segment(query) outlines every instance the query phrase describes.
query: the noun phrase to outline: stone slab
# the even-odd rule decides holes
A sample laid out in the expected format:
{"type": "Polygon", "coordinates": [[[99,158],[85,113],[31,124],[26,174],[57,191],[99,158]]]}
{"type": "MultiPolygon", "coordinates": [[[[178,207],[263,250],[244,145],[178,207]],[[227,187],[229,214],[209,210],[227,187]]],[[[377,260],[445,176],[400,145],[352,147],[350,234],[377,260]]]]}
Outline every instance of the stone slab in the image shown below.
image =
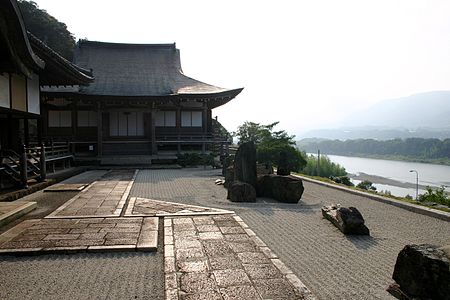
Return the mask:
{"type": "Polygon", "coordinates": [[[106,173],[99,179],[93,182],[78,194],[58,208],[52,213],[45,217],[49,219],[53,218],[57,219],[62,218],[68,219],[77,218],[90,218],[99,217],[108,218],[120,216],[124,207],[138,170],[134,170],[132,175],[129,170],[114,170],[106,173]]]}
{"type": "Polygon", "coordinates": [[[145,198],[135,197],[131,197],[126,210],[124,216],[141,216],[139,217],[152,216],[164,217],[175,216],[188,216],[224,214],[234,214],[233,211],[226,210],[199,206],[182,204],[171,202],[157,200],[145,198]]]}
{"type": "Polygon", "coordinates": [[[5,225],[17,219],[31,211],[35,209],[37,205],[36,202],[31,202],[16,201],[12,202],[0,202],[0,227],[5,225]]]}
{"type": "Polygon", "coordinates": [[[1,235],[0,236],[0,254],[40,254],[62,252],[68,253],[79,252],[130,251],[154,251],[157,249],[158,233],[158,218],[154,217],[146,218],[139,217],[129,218],[57,219],[43,219],[27,220],[17,225],[1,235]]]}
{"type": "Polygon", "coordinates": [[[93,182],[97,180],[110,171],[106,170],[90,170],[77,175],[67,179],[59,183],[50,186],[45,189],[44,188],[44,192],[56,192],[81,191],[87,187],[93,182]]]}
{"type": "Polygon", "coordinates": [[[175,294],[180,295],[182,299],[315,299],[311,293],[297,277],[238,216],[229,214],[222,215],[166,217],[164,221],[165,243],[164,248],[165,254],[166,294],[166,299],[173,299],[175,294]],[[174,274],[179,274],[176,278],[174,274]]]}

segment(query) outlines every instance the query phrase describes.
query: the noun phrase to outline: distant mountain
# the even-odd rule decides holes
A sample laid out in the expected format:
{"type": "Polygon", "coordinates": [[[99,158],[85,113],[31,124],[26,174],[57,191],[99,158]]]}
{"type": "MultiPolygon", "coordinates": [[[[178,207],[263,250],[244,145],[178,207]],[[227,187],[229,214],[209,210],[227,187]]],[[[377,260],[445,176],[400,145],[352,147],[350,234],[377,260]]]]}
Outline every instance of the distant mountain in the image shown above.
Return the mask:
{"type": "Polygon", "coordinates": [[[313,130],[298,137],[305,138],[310,138],[347,139],[370,138],[382,140],[396,138],[406,138],[415,137],[444,139],[450,137],[450,91],[434,91],[430,92],[417,94],[406,97],[386,100],[380,102],[368,109],[355,114],[346,120],[341,128],[313,130]]]}
{"type": "Polygon", "coordinates": [[[304,139],[314,138],[323,139],[336,139],[340,140],[357,139],[367,139],[386,140],[398,138],[404,139],[416,137],[421,138],[432,138],[443,139],[450,138],[450,128],[435,129],[431,128],[419,128],[414,130],[402,129],[397,129],[372,126],[374,127],[355,127],[349,128],[327,129],[312,130],[297,137],[304,139]]]}
{"type": "Polygon", "coordinates": [[[376,104],[370,108],[355,115],[346,122],[346,126],[378,126],[385,127],[414,129],[421,128],[441,128],[450,127],[450,91],[436,91],[432,92],[422,93],[401,98],[385,100],[376,104]]]}

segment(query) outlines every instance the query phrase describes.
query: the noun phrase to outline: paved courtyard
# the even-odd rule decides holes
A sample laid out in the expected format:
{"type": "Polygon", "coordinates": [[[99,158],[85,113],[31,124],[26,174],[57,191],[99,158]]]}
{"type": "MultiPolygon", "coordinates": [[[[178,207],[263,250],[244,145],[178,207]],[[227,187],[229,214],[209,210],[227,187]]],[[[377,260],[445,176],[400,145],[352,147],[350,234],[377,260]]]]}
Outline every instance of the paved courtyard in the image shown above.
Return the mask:
{"type": "MultiPolygon", "coordinates": [[[[164,275],[163,280],[165,299],[314,299],[310,292],[297,277],[233,211],[141,197],[129,197],[131,188],[138,172],[129,170],[113,170],[102,175],[95,172],[86,172],[86,177],[94,181],[87,185],[83,179],[78,187],[69,182],[63,183],[46,196],[41,193],[36,199],[58,193],[80,191],[44,218],[26,218],[0,235],[0,254],[6,255],[5,264],[11,258],[7,255],[43,255],[53,259],[60,253],[73,254],[79,257],[78,252],[145,251],[157,250],[164,253],[164,275]],[[105,215],[105,206],[115,211],[105,215]],[[157,229],[162,221],[164,225],[164,229],[157,229]],[[110,205],[104,203],[115,202],[110,205]]],[[[25,288],[37,280],[30,274],[18,274],[22,261],[26,262],[27,258],[8,265],[10,273],[21,277],[16,284],[10,286],[0,292],[5,299],[19,297],[48,297],[49,282],[40,281],[43,287],[25,288]]],[[[91,291],[87,293],[99,298],[114,298],[120,289],[114,288],[105,295],[91,291]]],[[[160,278],[161,270],[157,268],[163,261],[155,261],[160,255],[148,256],[148,263],[155,264],[158,271],[153,277],[160,278]]],[[[155,299],[161,299],[161,285],[153,285],[155,299]]],[[[111,280],[111,275],[101,274],[102,282],[111,280]]],[[[71,298],[86,298],[84,292],[74,294],[71,298]]],[[[58,286],[67,289],[66,281],[54,282],[58,286]]],[[[119,298],[137,298],[137,295],[130,294],[119,298]]],[[[135,279],[131,277],[125,280],[131,282],[135,279]]],[[[61,297],[61,293],[56,293],[57,297],[61,297]]],[[[129,269],[125,262],[124,268],[129,269]]],[[[91,260],[95,263],[95,257],[91,260]]]]}
{"type": "Polygon", "coordinates": [[[439,245],[450,244],[450,223],[371,200],[366,198],[311,183],[305,182],[305,191],[302,201],[298,204],[283,204],[267,199],[258,199],[258,203],[232,203],[226,200],[226,192],[223,186],[218,186],[213,183],[220,175],[220,170],[206,170],[200,169],[162,170],[140,170],[129,195],[133,196],[232,210],[236,212],[280,258],[319,299],[394,299],[384,290],[392,281],[391,277],[397,255],[404,245],[411,243],[429,243],[439,245]],[[320,206],[331,203],[339,203],[344,206],[356,206],[362,213],[371,232],[371,237],[345,236],[321,216],[320,206]]]}
{"type": "Polygon", "coordinates": [[[93,182],[91,186],[83,190],[78,194],[45,218],[75,218],[84,217],[88,218],[97,217],[119,217],[126,202],[130,188],[133,183],[133,176],[136,172],[133,170],[113,170],[98,180],[93,182]]]}
{"type": "Polygon", "coordinates": [[[313,183],[305,182],[305,192],[300,204],[284,204],[260,197],[256,203],[231,203],[226,198],[226,190],[214,181],[220,177],[220,170],[194,168],[177,170],[114,170],[103,174],[87,173],[80,192],[75,192],[71,185],[67,191],[41,192],[25,197],[24,201],[36,201],[39,209],[8,227],[0,237],[0,253],[40,253],[35,257],[0,256],[1,299],[59,299],[63,298],[84,299],[164,299],[204,299],[311,299],[311,293],[319,299],[393,299],[385,290],[392,281],[391,276],[398,252],[408,243],[450,244],[450,223],[313,183]],[[356,206],[363,213],[372,236],[345,236],[321,216],[320,206],[337,202],[344,206],[356,206]],[[127,253],[73,253],[81,251],[101,252],[121,249],[127,253]],[[140,246],[142,251],[157,250],[157,252],[136,253],[140,246]],[[72,254],[68,256],[56,254],[60,251],[72,254]]]}

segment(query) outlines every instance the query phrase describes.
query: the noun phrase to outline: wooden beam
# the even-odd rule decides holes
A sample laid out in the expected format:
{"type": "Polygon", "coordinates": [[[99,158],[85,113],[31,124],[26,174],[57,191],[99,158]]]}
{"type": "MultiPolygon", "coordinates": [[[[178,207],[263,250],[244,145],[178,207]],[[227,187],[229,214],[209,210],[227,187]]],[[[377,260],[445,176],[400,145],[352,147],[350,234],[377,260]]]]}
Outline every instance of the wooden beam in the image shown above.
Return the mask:
{"type": "Polygon", "coordinates": [[[103,149],[102,145],[103,139],[103,128],[102,111],[100,101],[97,106],[97,155],[100,159],[102,157],[103,149]]]}

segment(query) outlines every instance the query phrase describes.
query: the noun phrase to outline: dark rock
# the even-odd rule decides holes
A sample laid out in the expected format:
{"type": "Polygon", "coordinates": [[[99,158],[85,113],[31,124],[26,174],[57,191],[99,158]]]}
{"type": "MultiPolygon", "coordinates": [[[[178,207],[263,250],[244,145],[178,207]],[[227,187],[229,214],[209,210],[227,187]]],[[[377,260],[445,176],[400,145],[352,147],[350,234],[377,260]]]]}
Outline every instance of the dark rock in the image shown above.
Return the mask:
{"type": "Polygon", "coordinates": [[[334,205],[322,207],[322,215],[327,219],[333,223],[339,230],[345,234],[364,235],[370,235],[369,229],[365,226],[363,217],[359,211],[354,207],[345,208],[334,205]]]}
{"type": "Polygon", "coordinates": [[[263,197],[268,197],[276,199],[278,201],[288,203],[298,203],[303,193],[304,189],[303,185],[302,180],[296,177],[292,176],[281,176],[273,174],[269,175],[258,176],[257,195],[263,197]]]}
{"type": "Polygon", "coordinates": [[[226,169],[225,176],[225,181],[224,186],[225,188],[229,188],[229,187],[234,180],[234,166],[230,166],[226,169]]]}
{"type": "Polygon", "coordinates": [[[284,150],[279,153],[279,157],[277,167],[277,175],[286,176],[290,175],[290,170],[289,170],[287,154],[284,150]]]}
{"type": "Polygon", "coordinates": [[[406,295],[401,289],[399,285],[395,283],[391,284],[387,289],[387,290],[391,295],[400,300],[411,300],[411,298],[406,295]]]}
{"type": "Polygon", "coordinates": [[[259,163],[256,165],[257,175],[258,176],[273,174],[274,172],[273,168],[272,166],[268,164],[263,164],[259,163]]]}
{"type": "MultiPolygon", "coordinates": [[[[404,247],[398,255],[394,270],[393,277],[403,294],[412,299],[435,299],[450,300],[450,261],[445,251],[445,247],[440,249],[435,246],[424,244],[421,245],[408,245],[404,247]]],[[[391,291],[392,284],[388,291],[395,296],[391,291]]]]}
{"type": "Polygon", "coordinates": [[[240,145],[236,153],[234,163],[234,176],[235,176],[234,180],[244,182],[249,184],[256,188],[257,177],[256,168],[256,145],[252,142],[248,142],[240,145]]]}
{"type": "Polygon", "coordinates": [[[224,176],[226,175],[226,171],[228,167],[233,166],[234,162],[234,156],[228,156],[224,158],[222,162],[222,175],[224,176]]]}
{"type": "Polygon", "coordinates": [[[247,183],[239,181],[235,181],[229,186],[228,193],[228,194],[230,201],[235,202],[255,202],[256,200],[256,193],[255,188],[251,185],[247,183]]]}

